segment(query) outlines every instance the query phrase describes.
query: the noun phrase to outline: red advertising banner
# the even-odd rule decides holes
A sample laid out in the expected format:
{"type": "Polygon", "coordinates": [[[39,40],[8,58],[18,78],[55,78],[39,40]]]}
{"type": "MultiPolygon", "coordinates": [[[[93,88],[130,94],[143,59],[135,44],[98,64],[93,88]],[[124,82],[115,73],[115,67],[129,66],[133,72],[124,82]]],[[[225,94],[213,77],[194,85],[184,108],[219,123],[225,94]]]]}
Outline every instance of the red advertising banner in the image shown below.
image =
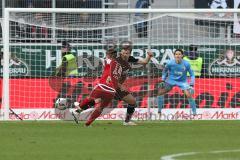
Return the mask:
{"type": "MultiPolygon", "coordinates": [[[[13,108],[53,108],[55,100],[59,97],[70,97],[76,100],[80,100],[89,94],[94,86],[98,81],[98,79],[86,78],[74,78],[76,79],[65,80],[63,84],[64,87],[59,90],[54,89],[53,87],[49,85],[49,79],[10,79],[10,106],[13,108]]],[[[199,108],[240,108],[240,78],[200,78],[196,80],[195,87],[195,92],[194,96],[197,104],[199,108]]],[[[148,97],[150,97],[153,101],[156,97],[157,92],[158,84],[161,80],[156,78],[151,79],[150,83],[147,78],[131,78],[127,80],[126,85],[136,98],[138,103],[138,107],[144,108],[147,107],[148,97]]],[[[175,86],[172,91],[165,95],[165,108],[188,108],[188,102],[186,98],[180,89],[175,86]]],[[[119,108],[124,107],[122,102],[116,103],[116,102],[111,105],[119,108]]],[[[2,90],[2,78],[0,81],[0,86],[1,92],[2,90]]],[[[2,92],[0,93],[1,100],[2,102],[2,92]]]]}

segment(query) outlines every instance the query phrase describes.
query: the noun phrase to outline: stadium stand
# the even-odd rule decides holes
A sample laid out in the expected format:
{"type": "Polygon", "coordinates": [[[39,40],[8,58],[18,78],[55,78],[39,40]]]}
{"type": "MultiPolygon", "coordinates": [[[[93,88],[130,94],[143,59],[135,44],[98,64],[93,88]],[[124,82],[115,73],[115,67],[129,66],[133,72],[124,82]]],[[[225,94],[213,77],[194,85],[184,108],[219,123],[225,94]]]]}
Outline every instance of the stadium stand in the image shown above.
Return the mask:
{"type": "MultiPolygon", "coordinates": [[[[71,36],[71,40],[75,35],[75,42],[85,42],[83,39],[85,34],[92,35],[87,39],[94,38],[100,38],[104,37],[109,38],[113,37],[114,35],[108,33],[102,33],[102,31],[96,30],[91,33],[87,33],[82,31],[67,31],[67,29],[60,29],[56,31],[56,37],[50,37],[52,31],[43,26],[49,25],[46,20],[51,15],[45,15],[37,14],[32,18],[31,23],[29,23],[29,19],[25,20],[28,18],[23,16],[21,17],[17,17],[23,24],[27,22],[30,24],[36,24],[42,27],[36,27],[29,25],[16,25],[21,35],[14,35],[16,39],[16,43],[18,41],[17,36],[24,36],[32,39],[25,42],[50,42],[48,41],[40,39],[45,39],[54,40],[50,38],[56,38],[60,41],[71,36]],[[80,41],[76,39],[81,39],[80,41]],[[23,33],[26,35],[22,35],[23,33]]],[[[1,17],[3,12],[2,7],[7,7],[26,8],[30,7],[37,8],[135,8],[135,3],[136,5],[137,0],[131,0],[133,1],[127,0],[67,0],[69,1],[61,0],[20,0],[22,1],[16,0],[3,0],[0,4],[1,11],[0,12],[1,17]]],[[[175,0],[170,3],[166,0],[151,0],[152,8],[193,8],[193,0],[184,0],[180,2],[175,0]]],[[[90,23],[96,23],[97,19],[102,19],[101,15],[95,15],[97,14],[91,15],[83,14],[81,15],[70,15],[73,17],[69,19],[71,19],[76,22],[79,21],[82,26],[87,25],[90,23]]],[[[122,35],[120,37],[128,39],[130,36],[128,32],[122,35]]],[[[57,15],[57,18],[61,19],[61,17],[67,17],[65,16],[57,15]]],[[[128,18],[126,17],[121,17],[121,19],[128,18]]],[[[109,32],[117,32],[112,30],[109,32]]],[[[114,21],[110,23],[115,23],[114,21]]]]}

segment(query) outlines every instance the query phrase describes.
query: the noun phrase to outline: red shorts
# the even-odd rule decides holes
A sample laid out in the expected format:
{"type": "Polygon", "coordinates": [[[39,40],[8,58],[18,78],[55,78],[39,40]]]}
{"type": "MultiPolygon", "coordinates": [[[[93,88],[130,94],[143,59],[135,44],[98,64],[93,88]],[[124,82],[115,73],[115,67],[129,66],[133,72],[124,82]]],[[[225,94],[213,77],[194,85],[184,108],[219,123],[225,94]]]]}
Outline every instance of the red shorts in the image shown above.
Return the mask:
{"type": "Polygon", "coordinates": [[[95,99],[100,98],[101,98],[101,102],[100,107],[107,107],[114,97],[115,93],[115,90],[111,88],[107,88],[103,87],[106,85],[101,86],[101,84],[99,85],[100,84],[96,85],[90,95],[90,97],[95,99]]]}

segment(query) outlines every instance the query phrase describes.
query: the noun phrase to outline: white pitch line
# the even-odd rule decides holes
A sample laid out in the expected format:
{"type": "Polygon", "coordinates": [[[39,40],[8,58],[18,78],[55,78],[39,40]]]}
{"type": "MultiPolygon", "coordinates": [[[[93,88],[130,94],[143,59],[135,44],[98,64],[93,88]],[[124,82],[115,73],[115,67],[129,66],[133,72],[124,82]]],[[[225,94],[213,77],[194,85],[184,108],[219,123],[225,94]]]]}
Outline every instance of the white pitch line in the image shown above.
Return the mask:
{"type": "Polygon", "coordinates": [[[214,153],[212,154],[219,153],[232,152],[240,152],[240,149],[235,149],[237,150],[228,150],[216,151],[212,151],[208,153],[214,153]]]}
{"type": "Polygon", "coordinates": [[[161,159],[159,160],[175,160],[176,157],[178,157],[192,155],[198,154],[200,152],[189,152],[187,153],[180,153],[176,154],[168,155],[161,157],[161,159]]]}
{"type": "Polygon", "coordinates": [[[167,155],[160,158],[160,160],[176,160],[175,158],[184,156],[195,155],[205,153],[217,154],[220,153],[236,152],[240,152],[240,149],[235,149],[237,150],[222,150],[218,151],[202,152],[192,152],[182,153],[167,155]]]}

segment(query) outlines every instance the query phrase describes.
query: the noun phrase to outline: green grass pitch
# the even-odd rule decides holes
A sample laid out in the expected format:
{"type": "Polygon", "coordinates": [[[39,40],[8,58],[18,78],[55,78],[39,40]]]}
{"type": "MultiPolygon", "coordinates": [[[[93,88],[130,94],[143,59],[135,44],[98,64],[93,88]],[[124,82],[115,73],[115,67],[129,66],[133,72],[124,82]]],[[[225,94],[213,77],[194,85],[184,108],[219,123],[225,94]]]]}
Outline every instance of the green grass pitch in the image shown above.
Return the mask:
{"type": "Polygon", "coordinates": [[[240,160],[240,121],[144,121],[138,122],[139,126],[123,126],[121,121],[98,121],[94,122],[93,126],[88,128],[84,127],[82,123],[78,125],[70,121],[25,121],[21,122],[0,122],[0,159],[3,160],[161,160],[240,160]]]}

